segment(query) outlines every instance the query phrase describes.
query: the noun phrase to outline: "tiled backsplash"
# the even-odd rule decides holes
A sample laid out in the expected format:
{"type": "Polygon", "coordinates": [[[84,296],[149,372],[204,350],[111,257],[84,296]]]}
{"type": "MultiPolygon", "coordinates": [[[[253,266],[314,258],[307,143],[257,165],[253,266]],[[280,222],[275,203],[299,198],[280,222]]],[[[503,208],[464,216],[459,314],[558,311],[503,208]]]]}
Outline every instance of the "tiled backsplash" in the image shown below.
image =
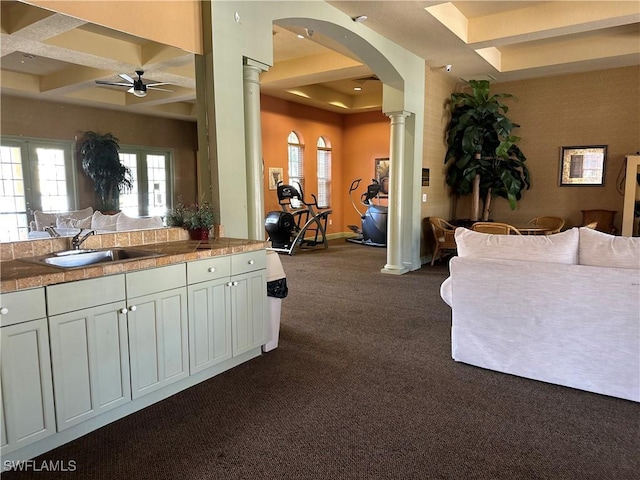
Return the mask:
{"type": "MultiPolygon", "coordinates": [[[[160,228],[162,229],[139,230],[100,234],[91,236],[82,244],[82,248],[92,248],[96,249],[114,247],[124,247],[178,241],[189,240],[189,232],[181,228],[160,228]]],[[[71,237],[60,238],[42,239],[5,243],[0,244],[0,261],[8,261],[28,257],[37,256],[72,248],[71,237]]],[[[215,237],[221,237],[222,229],[215,227],[215,237]]]]}

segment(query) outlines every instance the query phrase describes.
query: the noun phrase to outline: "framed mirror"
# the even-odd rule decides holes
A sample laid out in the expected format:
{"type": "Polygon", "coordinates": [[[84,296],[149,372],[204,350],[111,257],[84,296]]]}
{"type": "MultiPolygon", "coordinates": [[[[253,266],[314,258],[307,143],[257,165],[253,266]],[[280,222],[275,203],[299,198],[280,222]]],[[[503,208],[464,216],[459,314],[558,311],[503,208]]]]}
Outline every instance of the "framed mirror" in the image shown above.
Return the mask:
{"type": "Polygon", "coordinates": [[[559,184],[561,186],[604,186],[607,145],[593,145],[591,146],[563,146],[561,149],[559,184]]]}

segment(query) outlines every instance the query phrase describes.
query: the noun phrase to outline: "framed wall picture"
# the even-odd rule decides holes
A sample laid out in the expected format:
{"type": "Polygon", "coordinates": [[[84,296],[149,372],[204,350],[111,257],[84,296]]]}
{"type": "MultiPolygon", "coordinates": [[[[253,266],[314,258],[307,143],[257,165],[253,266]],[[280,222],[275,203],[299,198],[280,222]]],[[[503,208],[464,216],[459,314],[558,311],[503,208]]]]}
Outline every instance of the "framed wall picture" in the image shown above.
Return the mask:
{"type": "Polygon", "coordinates": [[[559,182],[559,186],[604,186],[604,181],[607,145],[593,145],[591,146],[577,146],[561,147],[560,169],[559,182]]]}
{"type": "Polygon", "coordinates": [[[382,197],[388,196],[389,190],[389,158],[375,158],[375,179],[380,183],[381,187],[380,193],[382,197]]]}
{"type": "Polygon", "coordinates": [[[279,182],[283,180],[283,169],[279,168],[269,167],[268,172],[268,180],[269,190],[276,190],[279,182]]]}

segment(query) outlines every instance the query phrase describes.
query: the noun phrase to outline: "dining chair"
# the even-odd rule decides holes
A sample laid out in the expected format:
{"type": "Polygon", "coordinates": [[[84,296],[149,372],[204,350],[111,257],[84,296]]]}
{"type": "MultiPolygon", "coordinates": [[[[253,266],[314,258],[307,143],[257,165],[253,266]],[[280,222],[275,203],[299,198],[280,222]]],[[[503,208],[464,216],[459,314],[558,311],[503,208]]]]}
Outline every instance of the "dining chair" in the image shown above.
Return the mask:
{"type": "Polygon", "coordinates": [[[554,216],[539,216],[530,220],[530,221],[526,224],[545,229],[542,232],[546,235],[550,234],[559,233],[564,225],[565,222],[563,218],[554,216]]]}
{"type": "Polygon", "coordinates": [[[616,230],[613,224],[613,221],[617,211],[602,209],[593,209],[589,210],[582,210],[582,225],[585,226],[590,223],[597,222],[596,230],[610,234],[614,234],[616,230]]]}
{"type": "Polygon", "coordinates": [[[435,240],[434,248],[431,262],[431,266],[433,266],[437,255],[443,250],[447,250],[457,252],[457,245],[455,241],[455,236],[454,236],[456,227],[441,218],[435,217],[429,217],[429,220],[435,240]]]}
{"type": "Polygon", "coordinates": [[[516,235],[521,235],[520,231],[515,227],[511,225],[505,223],[495,222],[477,222],[472,225],[472,230],[482,233],[505,235],[515,234],[516,235]]]}

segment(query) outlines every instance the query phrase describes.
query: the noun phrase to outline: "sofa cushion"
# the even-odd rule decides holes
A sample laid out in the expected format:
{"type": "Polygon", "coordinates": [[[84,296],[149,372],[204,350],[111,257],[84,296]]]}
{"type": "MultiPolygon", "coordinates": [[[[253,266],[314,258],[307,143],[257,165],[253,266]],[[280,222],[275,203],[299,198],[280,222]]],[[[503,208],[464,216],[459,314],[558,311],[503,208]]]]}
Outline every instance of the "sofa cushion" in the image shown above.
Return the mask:
{"type": "Polygon", "coordinates": [[[135,230],[142,229],[159,228],[163,227],[162,217],[158,216],[143,218],[138,218],[130,217],[123,213],[120,213],[117,220],[116,228],[118,231],[135,230]]]}
{"type": "Polygon", "coordinates": [[[587,228],[579,228],[579,264],[584,265],[633,269],[640,269],[640,238],[636,237],[624,237],[616,236],[587,228]]]}
{"type": "Polygon", "coordinates": [[[98,211],[94,211],[91,222],[91,228],[95,230],[101,230],[116,231],[118,217],[122,214],[120,213],[112,215],[105,215],[98,211]]]}
{"type": "Polygon", "coordinates": [[[35,228],[39,231],[43,231],[45,227],[50,226],[57,227],[57,217],[64,217],[78,219],[83,219],[92,215],[93,211],[93,207],[87,207],[86,209],[66,212],[47,212],[47,213],[37,210],[34,211],[35,228]]]}
{"type": "Polygon", "coordinates": [[[82,219],[78,219],[68,216],[58,216],[56,219],[56,227],[59,228],[87,229],[91,228],[92,216],[87,217],[82,219]]]}
{"type": "Polygon", "coordinates": [[[577,264],[579,235],[578,229],[574,228],[563,232],[551,235],[498,235],[481,233],[464,228],[457,228],[455,234],[458,256],[463,257],[514,260],[541,262],[546,263],[577,264]]]}

